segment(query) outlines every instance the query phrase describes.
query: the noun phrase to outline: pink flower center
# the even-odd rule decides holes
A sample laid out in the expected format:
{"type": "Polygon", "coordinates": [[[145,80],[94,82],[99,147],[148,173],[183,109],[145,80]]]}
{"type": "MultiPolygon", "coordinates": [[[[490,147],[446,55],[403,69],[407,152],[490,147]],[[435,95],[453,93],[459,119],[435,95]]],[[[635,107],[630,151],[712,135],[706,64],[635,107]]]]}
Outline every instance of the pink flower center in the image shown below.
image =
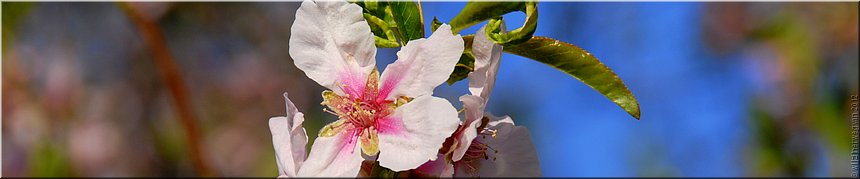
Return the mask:
{"type": "Polygon", "coordinates": [[[329,91],[323,93],[325,100],[322,104],[328,107],[332,113],[352,124],[357,127],[364,128],[373,126],[377,120],[387,116],[391,114],[395,107],[394,103],[392,101],[384,100],[376,100],[372,97],[376,95],[350,96],[341,96],[329,91]]]}
{"type": "Polygon", "coordinates": [[[344,119],[349,123],[356,127],[363,128],[375,127],[377,121],[391,114],[397,106],[402,105],[406,101],[398,99],[397,101],[385,100],[386,94],[381,94],[378,86],[379,80],[379,75],[378,71],[374,69],[367,77],[364,86],[356,87],[357,83],[346,83],[340,88],[344,91],[349,91],[346,95],[342,96],[330,91],[323,92],[324,100],[322,104],[328,107],[330,113],[337,115],[340,119],[344,119]]]}
{"type": "Polygon", "coordinates": [[[398,118],[392,118],[388,116],[394,112],[395,108],[404,104],[410,100],[410,98],[402,97],[391,100],[386,100],[387,94],[381,94],[378,87],[379,79],[379,73],[374,69],[368,76],[364,86],[356,85],[355,78],[344,78],[345,80],[341,82],[340,88],[345,94],[341,95],[329,90],[323,92],[323,96],[324,100],[321,104],[327,107],[323,110],[338,116],[339,120],[324,127],[320,132],[320,136],[332,136],[345,130],[347,132],[345,145],[352,144],[357,139],[359,140],[364,153],[371,156],[378,154],[378,138],[377,134],[381,133],[390,134],[395,134],[399,131],[402,131],[402,126],[398,118]]]}

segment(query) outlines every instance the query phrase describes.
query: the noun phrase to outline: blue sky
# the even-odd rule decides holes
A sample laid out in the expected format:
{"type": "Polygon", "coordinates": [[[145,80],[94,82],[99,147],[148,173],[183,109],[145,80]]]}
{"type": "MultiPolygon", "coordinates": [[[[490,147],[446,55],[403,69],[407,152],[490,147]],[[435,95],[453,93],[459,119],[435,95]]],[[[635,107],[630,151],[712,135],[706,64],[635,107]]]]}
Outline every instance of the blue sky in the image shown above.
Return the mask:
{"type": "MultiPolygon", "coordinates": [[[[539,3],[539,21],[535,35],[551,37],[580,46],[594,54],[621,77],[641,103],[642,119],[637,121],[603,96],[577,80],[555,69],[531,60],[508,54],[503,56],[497,84],[487,110],[498,115],[511,115],[518,124],[529,127],[539,155],[544,176],[634,176],[647,175],[712,176],[744,176],[743,159],[740,154],[749,130],[746,121],[746,100],[748,84],[742,66],[718,62],[720,58],[708,53],[700,39],[702,7],[701,3],[539,3]]],[[[466,3],[423,3],[426,23],[436,16],[445,23],[453,18],[466,3]]],[[[436,89],[439,95],[457,103],[457,96],[467,93],[465,83],[461,82],[453,86],[436,89]]],[[[505,16],[509,29],[517,28],[523,23],[523,13],[513,13],[505,16]]],[[[461,32],[469,35],[485,23],[481,23],[461,32]]]]}

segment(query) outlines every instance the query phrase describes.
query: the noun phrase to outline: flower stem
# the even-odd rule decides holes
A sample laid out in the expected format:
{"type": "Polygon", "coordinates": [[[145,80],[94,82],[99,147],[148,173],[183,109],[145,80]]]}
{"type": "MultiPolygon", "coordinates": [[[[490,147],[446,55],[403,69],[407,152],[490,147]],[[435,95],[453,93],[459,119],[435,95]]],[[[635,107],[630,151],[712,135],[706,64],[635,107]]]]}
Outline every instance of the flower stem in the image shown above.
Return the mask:
{"type": "Polygon", "coordinates": [[[189,153],[192,158],[192,164],[198,175],[203,176],[214,176],[207,164],[203,159],[200,144],[199,130],[196,123],[197,119],[194,113],[189,99],[188,90],[184,85],[182,75],[178,66],[167,48],[163,35],[156,22],[144,17],[126,2],[121,2],[119,5],[134,25],[137,27],[138,31],[154,57],[153,60],[163,80],[168,87],[178,112],[180,121],[184,129],[186,138],[189,145],[189,153]]]}

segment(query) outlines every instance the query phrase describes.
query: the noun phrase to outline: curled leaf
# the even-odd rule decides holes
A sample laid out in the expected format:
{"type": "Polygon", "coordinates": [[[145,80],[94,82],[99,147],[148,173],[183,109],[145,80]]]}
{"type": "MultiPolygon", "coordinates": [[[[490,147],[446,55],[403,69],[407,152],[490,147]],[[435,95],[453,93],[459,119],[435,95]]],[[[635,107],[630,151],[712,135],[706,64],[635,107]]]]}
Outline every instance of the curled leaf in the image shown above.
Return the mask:
{"type": "Polygon", "coordinates": [[[511,12],[524,10],[526,6],[526,2],[477,2],[469,1],[460,13],[450,21],[450,24],[454,33],[458,33],[459,31],[483,21],[498,17],[511,12]]]}
{"type": "Polygon", "coordinates": [[[502,27],[504,23],[501,17],[491,19],[488,23],[486,30],[486,34],[488,35],[489,39],[493,40],[496,44],[509,45],[521,43],[530,40],[536,30],[538,13],[537,10],[537,6],[536,2],[530,1],[525,3],[523,11],[526,15],[526,19],[522,27],[516,29],[508,32],[504,32],[502,27]]]}

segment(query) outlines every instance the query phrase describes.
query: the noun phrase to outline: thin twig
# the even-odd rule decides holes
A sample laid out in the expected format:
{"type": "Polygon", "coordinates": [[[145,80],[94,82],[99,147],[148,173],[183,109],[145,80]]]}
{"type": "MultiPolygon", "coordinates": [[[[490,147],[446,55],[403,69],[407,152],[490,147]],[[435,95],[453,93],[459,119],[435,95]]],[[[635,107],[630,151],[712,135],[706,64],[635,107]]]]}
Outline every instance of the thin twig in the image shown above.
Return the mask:
{"type": "Polygon", "coordinates": [[[154,62],[158,69],[172,96],[177,108],[182,125],[185,129],[186,138],[190,148],[189,152],[192,158],[192,163],[199,176],[214,176],[201,154],[199,130],[196,123],[197,119],[194,113],[189,100],[188,90],[183,83],[183,79],[179,68],[166,46],[163,34],[156,23],[145,18],[126,2],[121,2],[120,6],[133,23],[134,23],[143,39],[148,46],[154,56],[154,62]]]}

